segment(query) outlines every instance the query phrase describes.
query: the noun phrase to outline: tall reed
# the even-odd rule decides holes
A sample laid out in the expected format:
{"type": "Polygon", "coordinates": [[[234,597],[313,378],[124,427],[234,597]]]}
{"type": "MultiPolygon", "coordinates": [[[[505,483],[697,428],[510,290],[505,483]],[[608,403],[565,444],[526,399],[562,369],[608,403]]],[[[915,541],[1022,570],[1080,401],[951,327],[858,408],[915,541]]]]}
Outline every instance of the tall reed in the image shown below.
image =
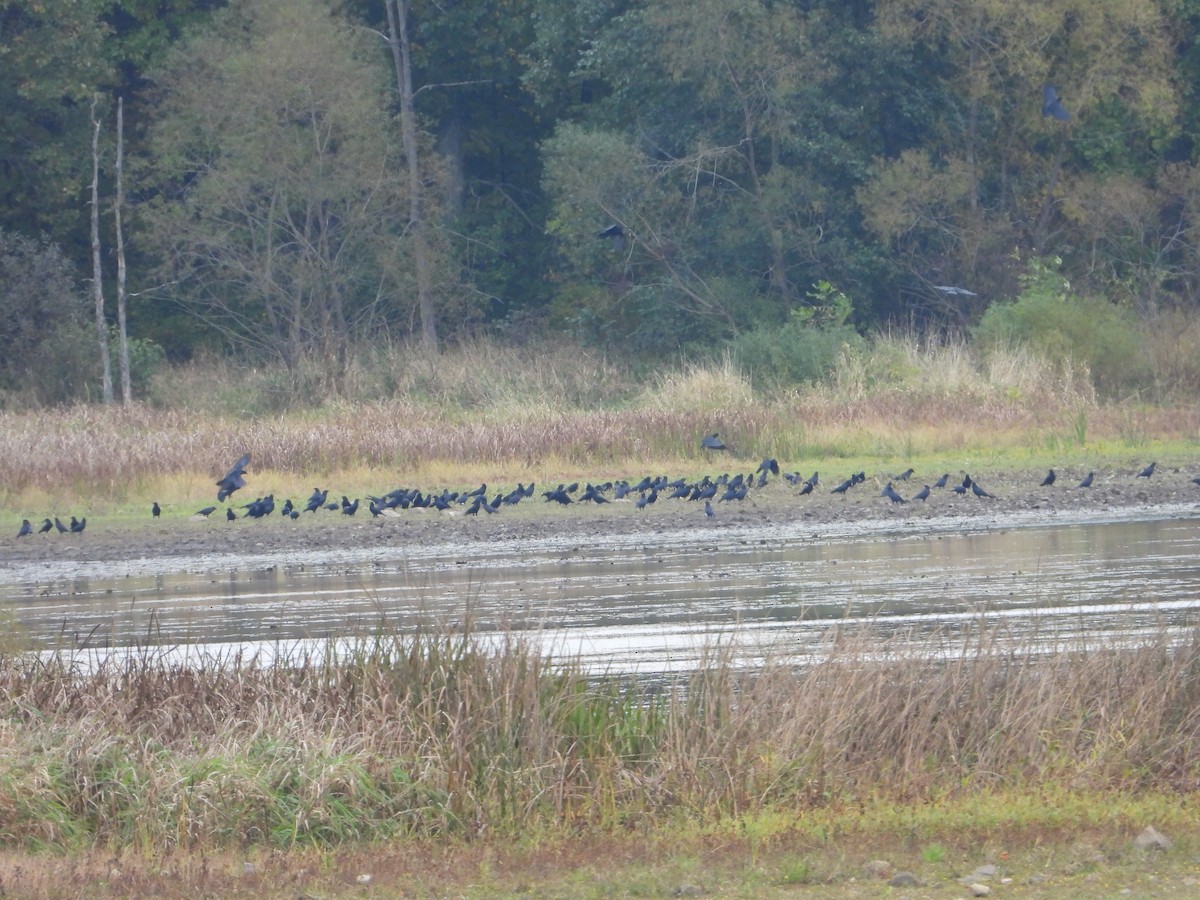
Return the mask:
{"type": "Polygon", "coordinates": [[[883,642],[863,635],[832,641],[821,658],[801,670],[779,661],[748,671],[730,650],[716,647],[702,669],[669,684],[587,674],[573,660],[554,660],[518,637],[445,630],[401,634],[384,629],[336,659],[297,649],[273,666],[243,655],[182,665],[149,650],[84,669],[66,655],[44,657],[6,653],[0,663],[0,833],[9,844],[62,847],[82,842],[150,847],[183,846],[329,844],[405,835],[508,833],[542,827],[602,828],[682,814],[705,821],[779,805],[798,810],[870,797],[907,801],[988,790],[1051,787],[1194,790],[1200,771],[1200,631],[1181,641],[1164,633],[1128,646],[1039,654],[1038,647],[983,630],[933,656],[903,636],[883,642]]]}

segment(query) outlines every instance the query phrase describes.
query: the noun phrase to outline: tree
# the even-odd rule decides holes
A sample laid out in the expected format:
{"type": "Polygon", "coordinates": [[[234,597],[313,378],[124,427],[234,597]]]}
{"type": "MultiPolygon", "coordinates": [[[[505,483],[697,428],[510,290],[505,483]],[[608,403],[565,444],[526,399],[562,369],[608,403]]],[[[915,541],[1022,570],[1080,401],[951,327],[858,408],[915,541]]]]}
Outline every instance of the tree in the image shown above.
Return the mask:
{"type": "Polygon", "coordinates": [[[75,283],[70,262],[56,245],[27,238],[0,228],[0,342],[6,349],[0,356],[0,405],[8,406],[23,397],[33,404],[55,404],[84,398],[89,378],[97,371],[87,328],[87,298],[81,294],[75,283]]]}
{"type": "Polygon", "coordinates": [[[215,17],[214,26],[185,40],[158,78],[163,95],[150,135],[154,176],[162,191],[143,218],[143,238],[155,242],[163,263],[164,280],[176,283],[175,296],[240,347],[273,353],[297,379],[304,364],[316,363],[326,389],[340,392],[352,340],[371,336],[406,312],[402,302],[411,272],[400,245],[409,197],[401,157],[388,112],[385,66],[371,35],[338,17],[324,0],[245,0],[215,17]]]}
{"type": "Polygon", "coordinates": [[[872,229],[905,258],[912,276],[922,283],[968,284],[979,294],[1005,293],[1014,289],[1018,257],[1052,250],[1064,242],[1062,211],[1066,185],[1073,171],[1087,170],[1100,152],[1113,152],[1108,165],[1123,169],[1144,166],[1135,136],[1163,138],[1177,105],[1169,82],[1170,54],[1160,7],[1151,0],[1052,0],[882,0],[878,6],[880,27],[886,35],[940,52],[948,64],[942,79],[957,101],[955,113],[933,124],[921,152],[878,158],[873,179],[857,195],[872,229]],[[1064,94],[1073,119],[1066,123],[1041,115],[1042,89],[1051,82],[1064,94]],[[1127,138],[1114,148],[1113,135],[1124,134],[1127,138]]]}

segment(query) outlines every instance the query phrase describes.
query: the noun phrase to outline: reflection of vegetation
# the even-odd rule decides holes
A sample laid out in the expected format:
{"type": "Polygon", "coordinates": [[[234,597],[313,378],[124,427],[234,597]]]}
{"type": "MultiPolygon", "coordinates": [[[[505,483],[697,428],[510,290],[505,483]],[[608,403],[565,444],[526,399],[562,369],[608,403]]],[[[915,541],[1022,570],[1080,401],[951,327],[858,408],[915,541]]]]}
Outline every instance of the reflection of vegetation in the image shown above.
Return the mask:
{"type": "Polygon", "coordinates": [[[51,847],[114,842],[134,848],[333,844],[405,835],[514,834],[540,828],[607,829],[628,821],[659,822],[679,816],[706,823],[783,807],[793,812],[880,801],[975,800],[999,783],[1033,792],[1191,789],[1200,767],[1200,638],[1171,645],[1165,633],[1129,647],[1038,655],[1034,642],[1013,647],[986,631],[944,647],[951,660],[932,659],[905,639],[842,638],[802,672],[776,661],[752,673],[729,651],[714,649],[702,669],[666,686],[585,674],[574,662],[548,659],[513,636],[475,634],[467,631],[390,632],[362,638],[337,662],[299,650],[270,667],[240,656],[181,667],[149,650],[81,672],[67,654],[40,660],[7,652],[0,659],[0,702],[19,727],[0,731],[0,751],[5,759],[0,825],[10,844],[51,847]]]}

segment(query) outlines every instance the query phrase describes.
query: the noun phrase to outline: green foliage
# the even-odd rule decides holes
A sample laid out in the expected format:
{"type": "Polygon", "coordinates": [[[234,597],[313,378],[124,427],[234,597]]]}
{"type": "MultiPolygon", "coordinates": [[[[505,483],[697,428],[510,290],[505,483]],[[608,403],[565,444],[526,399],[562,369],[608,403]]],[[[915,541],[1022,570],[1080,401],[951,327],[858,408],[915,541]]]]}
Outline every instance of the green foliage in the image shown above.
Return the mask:
{"type": "Polygon", "coordinates": [[[984,346],[997,346],[1007,343],[1024,343],[1049,359],[1087,367],[1097,389],[1103,393],[1114,396],[1147,387],[1149,382],[1149,368],[1139,340],[1135,317],[1129,310],[1100,297],[1078,294],[1057,270],[1058,263],[1057,259],[1052,263],[1035,260],[1021,280],[1022,292],[1015,300],[991,305],[973,333],[984,346]]]}
{"type": "Polygon", "coordinates": [[[95,372],[95,338],[87,323],[87,300],[73,283],[69,263],[57,246],[31,240],[0,230],[0,344],[6,349],[0,356],[0,406],[31,404],[53,405],[84,398],[88,378],[95,372]]]}
{"type": "Polygon", "coordinates": [[[848,322],[852,312],[851,302],[847,296],[827,282],[819,282],[808,294],[809,304],[793,309],[782,327],[761,326],[741,334],[733,341],[733,350],[737,361],[751,376],[757,386],[793,385],[821,380],[831,373],[844,349],[861,350],[867,343],[848,322]]]}

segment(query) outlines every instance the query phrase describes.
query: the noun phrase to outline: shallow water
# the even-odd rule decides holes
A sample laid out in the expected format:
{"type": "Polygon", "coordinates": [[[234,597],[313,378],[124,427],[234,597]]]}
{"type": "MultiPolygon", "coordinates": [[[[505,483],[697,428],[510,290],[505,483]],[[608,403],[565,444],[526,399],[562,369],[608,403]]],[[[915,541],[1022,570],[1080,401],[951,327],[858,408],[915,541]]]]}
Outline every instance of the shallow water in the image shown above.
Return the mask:
{"type": "Polygon", "coordinates": [[[534,636],[547,648],[609,671],[657,672],[691,667],[717,641],[742,646],[747,662],[762,656],[801,657],[818,651],[834,631],[850,626],[944,652],[985,626],[1026,647],[1052,648],[1081,638],[1100,644],[1163,628],[1181,630],[1200,623],[1200,519],[1193,508],[1082,515],[1045,522],[1045,514],[1017,516],[982,524],[923,519],[916,533],[903,523],[857,523],[814,530],[808,526],[717,528],[587,538],[587,544],[553,539],[360,551],[124,560],[119,563],[43,563],[0,567],[0,604],[14,628],[35,647],[77,649],[96,655],[115,647],[146,646],[222,654],[240,646],[270,654],[323,645],[331,639],[367,634],[383,623],[406,630],[422,622],[453,623],[467,620],[484,632],[514,631],[534,636]]]}

